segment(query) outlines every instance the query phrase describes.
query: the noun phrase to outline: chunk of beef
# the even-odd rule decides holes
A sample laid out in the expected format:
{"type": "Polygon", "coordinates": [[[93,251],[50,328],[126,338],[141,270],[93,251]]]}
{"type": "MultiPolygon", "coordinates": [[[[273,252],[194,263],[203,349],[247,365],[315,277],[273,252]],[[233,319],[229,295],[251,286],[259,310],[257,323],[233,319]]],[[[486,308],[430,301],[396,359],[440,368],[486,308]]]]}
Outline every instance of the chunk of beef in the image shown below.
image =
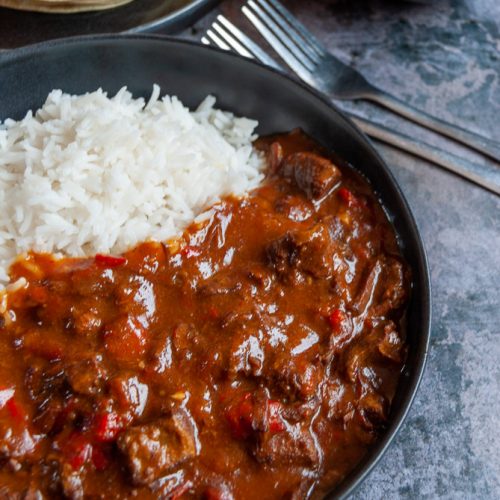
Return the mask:
{"type": "Polygon", "coordinates": [[[230,344],[228,364],[228,374],[232,377],[242,373],[251,376],[260,376],[265,362],[265,355],[269,340],[262,332],[263,325],[271,322],[271,320],[265,312],[260,311],[249,300],[247,302],[235,307],[233,311],[227,315],[222,320],[222,328],[229,331],[227,337],[230,344]]]}
{"type": "Polygon", "coordinates": [[[309,201],[300,196],[288,194],[283,197],[278,199],[275,204],[275,208],[277,212],[284,215],[289,219],[296,222],[301,222],[307,220],[314,212],[314,205],[309,201]]]}
{"type": "Polygon", "coordinates": [[[59,364],[47,367],[40,364],[34,364],[26,371],[25,378],[25,385],[31,398],[36,404],[36,411],[33,418],[33,423],[38,431],[45,433],[51,432],[56,425],[58,417],[63,409],[64,405],[64,401],[68,393],[69,389],[66,378],[65,372],[59,364]]]}
{"type": "Polygon", "coordinates": [[[220,482],[215,485],[209,485],[205,490],[203,494],[203,500],[234,500],[234,497],[230,489],[226,484],[220,482]]]}
{"type": "Polygon", "coordinates": [[[255,458],[258,462],[268,464],[272,466],[301,466],[308,467],[318,463],[319,455],[314,439],[308,426],[309,421],[294,425],[289,425],[285,431],[277,433],[273,433],[269,432],[259,433],[257,441],[252,451],[255,458]]]}
{"type": "Polygon", "coordinates": [[[373,354],[373,347],[368,344],[360,344],[355,346],[347,352],[346,367],[347,375],[350,381],[355,384],[359,384],[364,388],[369,389],[374,388],[378,388],[379,384],[379,379],[374,369],[373,354]]]}
{"type": "Polygon", "coordinates": [[[173,469],[181,463],[194,457],[197,453],[197,444],[195,434],[195,423],[186,409],[176,409],[171,417],[162,419],[150,424],[130,428],[118,437],[118,447],[124,455],[134,483],[138,485],[149,485],[157,479],[173,469]]]}
{"type": "Polygon", "coordinates": [[[353,394],[353,386],[344,382],[337,378],[333,378],[322,386],[323,398],[323,405],[326,407],[328,419],[342,421],[346,415],[354,409],[352,400],[355,400],[355,394],[353,394]]]}
{"type": "Polygon", "coordinates": [[[287,405],[283,407],[282,413],[284,418],[290,423],[295,424],[305,420],[309,420],[316,411],[320,402],[319,397],[313,397],[304,402],[299,402],[287,405]]]}
{"type": "Polygon", "coordinates": [[[80,360],[72,363],[67,366],[65,371],[67,380],[73,391],[77,393],[89,396],[94,396],[100,393],[103,387],[104,381],[106,377],[106,371],[102,365],[102,361],[100,356],[96,356],[94,357],[80,360]]]}
{"type": "Polygon", "coordinates": [[[202,296],[207,297],[218,295],[225,295],[230,293],[234,293],[241,289],[241,283],[235,278],[234,274],[230,275],[226,275],[222,273],[218,273],[207,280],[199,286],[198,291],[202,296]]]}
{"type": "Polygon", "coordinates": [[[30,433],[24,426],[20,426],[15,424],[11,426],[4,422],[2,422],[0,426],[0,461],[13,461],[12,464],[15,468],[17,463],[29,457],[35,450],[37,442],[37,438],[30,433]]]}
{"type": "Polygon", "coordinates": [[[281,277],[286,279],[293,275],[294,270],[300,271],[316,278],[321,278],[326,279],[332,276],[333,270],[333,263],[335,252],[335,246],[330,234],[327,224],[320,222],[310,229],[302,231],[289,232],[282,237],[270,244],[267,249],[267,253],[268,261],[281,277]]]}
{"type": "Polygon", "coordinates": [[[144,326],[143,315],[135,316],[130,314],[126,314],[118,317],[114,320],[106,325],[104,332],[105,347],[108,354],[116,360],[125,363],[129,362],[135,364],[145,352],[150,338],[148,334],[148,329],[144,326]]]}
{"type": "Polygon", "coordinates": [[[337,184],[341,177],[341,171],[328,159],[313,153],[307,152],[300,152],[288,155],[280,162],[279,172],[285,177],[292,179],[296,184],[306,195],[310,199],[317,200],[323,197],[337,184]]]}
{"type": "Polygon", "coordinates": [[[385,316],[392,310],[398,309],[406,302],[408,293],[405,285],[405,281],[409,281],[405,277],[406,270],[402,262],[398,259],[390,257],[386,259],[382,272],[383,284],[384,284],[379,303],[374,309],[374,314],[378,316],[385,316]]]}
{"type": "Polygon", "coordinates": [[[298,247],[291,233],[287,233],[286,235],[272,242],[268,246],[266,250],[268,260],[271,265],[280,276],[286,276],[290,269],[296,265],[298,254],[298,247]]]}
{"type": "Polygon", "coordinates": [[[270,272],[268,268],[260,264],[258,265],[254,265],[250,264],[248,268],[248,278],[262,290],[264,291],[268,291],[273,283],[273,279],[274,275],[270,272]]]}
{"type": "Polygon", "coordinates": [[[150,355],[150,366],[155,373],[162,374],[172,367],[173,358],[172,339],[170,332],[163,330],[156,338],[154,346],[150,355]]]}
{"type": "Polygon", "coordinates": [[[242,330],[234,336],[230,353],[229,366],[229,373],[233,376],[239,373],[255,376],[259,376],[261,373],[265,357],[261,339],[256,328],[254,334],[242,330]]]}
{"type": "Polygon", "coordinates": [[[285,355],[281,356],[277,356],[270,373],[276,386],[288,399],[292,400],[296,399],[306,401],[315,395],[319,383],[323,374],[323,368],[317,363],[312,363],[307,360],[302,360],[285,355]]]}
{"type": "Polygon", "coordinates": [[[284,155],[283,148],[279,142],[274,142],[269,146],[268,157],[268,168],[271,175],[275,174],[278,171],[283,160],[284,155]]]}
{"type": "Polygon", "coordinates": [[[24,350],[33,355],[48,361],[53,362],[62,359],[64,352],[64,344],[61,339],[55,338],[51,334],[51,329],[42,327],[43,328],[34,328],[27,331],[23,334],[22,345],[24,350]]]}
{"type": "Polygon", "coordinates": [[[184,496],[193,486],[192,480],[186,480],[181,470],[176,473],[172,474],[160,478],[153,483],[150,487],[156,498],[168,500],[178,500],[185,497],[184,496]]]}
{"type": "Polygon", "coordinates": [[[406,348],[394,322],[390,321],[383,326],[383,335],[378,344],[378,351],[385,357],[396,363],[402,363],[404,360],[406,352],[406,348]]]}
{"type": "Polygon", "coordinates": [[[323,354],[322,358],[326,361],[331,360],[335,355],[340,354],[345,347],[356,338],[357,332],[355,325],[351,316],[348,312],[342,312],[337,309],[329,314],[329,321],[332,328],[332,332],[330,336],[329,343],[330,349],[323,354]]]}
{"type": "Polygon", "coordinates": [[[305,231],[299,231],[294,234],[294,240],[299,249],[298,254],[298,268],[316,278],[329,278],[333,270],[333,261],[335,250],[328,227],[322,223],[318,223],[312,229],[305,231]]]}
{"type": "Polygon", "coordinates": [[[64,496],[70,500],[80,500],[84,498],[84,491],[81,477],[79,472],[74,470],[69,464],[66,463],[62,465],[60,480],[64,496]]]}
{"type": "Polygon", "coordinates": [[[387,404],[384,398],[380,395],[373,392],[368,392],[362,397],[358,403],[358,410],[361,422],[364,428],[368,430],[376,430],[382,427],[387,420],[386,409],[387,404]]]}
{"type": "MultiPolygon", "coordinates": [[[[29,487],[23,494],[22,500],[43,500],[44,496],[40,490],[34,487],[29,487]]],[[[0,497],[1,499],[1,494],[0,497]]]]}
{"type": "Polygon", "coordinates": [[[71,273],[71,288],[73,292],[85,297],[106,297],[110,295],[114,288],[114,274],[112,270],[93,266],[89,260],[89,264],[76,269],[71,273]]]}
{"type": "Polygon", "coordinates": [[[173,332],[172,339],[174,347],[176,351],[180,351],[189,349],[195,341],[195,337],[197,336],[197,331],[194,325],[186,323],[179,323],[175,328],[173,332]]]}
{"type": "Polygon", "coordinates": [[[374,296],[375,290],[377,286],[382,269],[382,264],[380,260],[377,260],[371,268],[367,275],[366,279],[363,282],[354,302],[351,307],[354,312],[361,315],[370,306],[374,296]]]}
{"type": "Polygon", "coordinates": [[[137,376],[120,375],[116,377],[111,381],[110,386],[113,399],[117,401],[121,410],[129,412],[134,417],[140,417],[142,414],[146,406],[149,393],[148,385],[140,382],[137,376]]]}
{"type": "Polygon", "coordinates": [[[72,307],[72,317],[73,327],[76,333],[80,335],[96,335],[100,330],[102,326],[102,320],[97,311],[96,308],[91,307],[91,308],[82,307],[78,304],[72,307]]]}

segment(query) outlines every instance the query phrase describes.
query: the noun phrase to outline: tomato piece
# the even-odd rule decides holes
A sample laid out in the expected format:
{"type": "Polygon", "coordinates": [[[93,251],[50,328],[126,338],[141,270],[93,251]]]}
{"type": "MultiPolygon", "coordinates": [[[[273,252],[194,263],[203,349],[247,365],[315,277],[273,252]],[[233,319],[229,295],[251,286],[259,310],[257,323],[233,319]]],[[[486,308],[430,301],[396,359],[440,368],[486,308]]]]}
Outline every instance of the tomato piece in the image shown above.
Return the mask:
{"type": "Polygon", "coordinates": [[[272,400],[268,400],[268,417],[269,431],[272,433],[276,433],[284,431],[286,428],[281,416],[282,404],[278,401],[272,400]]]}
{"type": "Polygon", "coordinates": [[[333,331],[338,332],[339,332],[343,322],[345,318],[344,315],[343,311],[339,309],[335,309],[329,314],[328,319],[329,323],[333,331]]]}
{"type": "Polygon", "coordinates": [[[253,415],[253,399],[251,393],[245,393],[235,406],[231,407],[226,413],[226,417],[230,426],[231,432],[236,439],[244,439],[248,437],[252,431],[253,415]]]}
{"type": "Polygon", "coordinates": [[[102,267],[113,268],[123,265],[127,263],[127,259],[122,256],[116,256],[101,254],[95,254],[95,262],[102,267]]]}
{"type": "Polygon", "coordinates": [[[338,189],[338,194],[340,198],[346,205],[350,207],[356,204],[357,204],[358,200],[357,199],[350,190],[344,187],[342,187],[338,189]]]}
{"type": "Polygon", "coordinates": [[[104,414],[98,415],[94,423],[95,433],[95,437],[97,441],[104,442],[109,442],[114,440],[119,432],[122,430],[123,424],[122,420],[118,414],[113,412],[104,414]]]}

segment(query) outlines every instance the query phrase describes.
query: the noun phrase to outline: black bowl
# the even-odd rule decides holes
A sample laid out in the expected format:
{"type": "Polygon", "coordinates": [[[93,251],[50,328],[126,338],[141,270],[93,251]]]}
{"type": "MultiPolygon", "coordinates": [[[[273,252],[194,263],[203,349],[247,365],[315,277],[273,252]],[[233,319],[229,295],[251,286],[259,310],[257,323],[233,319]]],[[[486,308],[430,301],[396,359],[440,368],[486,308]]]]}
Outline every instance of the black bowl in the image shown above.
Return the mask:
{"type": "Polygon", "coordinates": [[[410,407],[424,369],[430,331],[430,287],[428,266],[422,242],[416,224],[405,199],[391,173],[366,137],[336,108],[326,99],[306,86],[280,73],[234,55],[192,43],[146,35],[125,35],[72,38],[31,46],[4,54],[0,57],[0,121],[8,117],[19,119],[30,109],[38,108],[52,89],[59,88],[69,93],[80,94],[100,87],[114,94],[125,84],[134,95],[149,96],[154,82],[161,85],[162,92],[178,95],[187,105],[195,106],[208,94],[215,94],[218,106],[259,120],[259,134],[266,134],[300,127],[326,147],[335,151],[369,179],[383,204],[398,233],[402,252],[412,269],[413,289],[407,316],[407,338],[409,345],[409,357],[401,378],[392,408],[389,427],[363,462],[331,494],[335,497],[347,496],[359,485],[383,454],[399,429],[410,407]]]}

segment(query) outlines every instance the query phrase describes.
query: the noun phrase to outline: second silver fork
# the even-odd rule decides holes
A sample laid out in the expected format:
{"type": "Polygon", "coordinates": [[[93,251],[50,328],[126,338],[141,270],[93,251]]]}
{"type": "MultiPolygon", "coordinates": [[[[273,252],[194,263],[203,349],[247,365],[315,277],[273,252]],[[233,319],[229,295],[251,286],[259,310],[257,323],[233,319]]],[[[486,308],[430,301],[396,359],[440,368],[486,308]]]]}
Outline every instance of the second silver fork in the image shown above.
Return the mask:
{"type": "Polygon", "coordinates": [[[363,99],[373,101],[422,126],[470,147],[500,162],[500,143],[439,119],[413,107],[372,85],[357,71],[342,62],[330,53],[326,49],[278,0],[248,0],[242,11],[254,26],[286,63],[303,79],[315,87],[337,99],[363,99]]]}
{"type": "MultiPolygon", "coordinates": [[[[454,155],[402,134],[389,129],[382,125],[350,113],[346,113],[362,131],[371,137],[431,162],[457,174],[495,193],[500,196],[500,170],[493,167],[479,165],[462,159],[454,155]]],[[[216,20],[201,39],[204,44],[213,45],[227,51],[232,51],[245,57],[255,59],[275,69],[283,71],[281,66],[247,35],[240,30],[223,16],[219,15],[216,20]]]]}

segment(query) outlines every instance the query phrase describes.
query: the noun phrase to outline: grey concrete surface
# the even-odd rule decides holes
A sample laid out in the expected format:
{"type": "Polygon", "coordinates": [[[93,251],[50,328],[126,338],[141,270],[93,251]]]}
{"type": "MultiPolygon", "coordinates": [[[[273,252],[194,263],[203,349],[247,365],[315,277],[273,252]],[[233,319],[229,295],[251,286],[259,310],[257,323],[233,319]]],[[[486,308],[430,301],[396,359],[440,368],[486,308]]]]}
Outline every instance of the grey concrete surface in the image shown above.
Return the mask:
{"type": "MultiPolygon", "coordinates": [[[[399,182],[413,210],[424,239],[430,264],[433,289],[433,322],[431,346],[426,372],[410,414],[394,443],[373,472],[353,496],[357,499],[428,498],[465,499],[500,499],[500,198],[434,166],[385,146],[377,145],[399,182]]],[[[417,2],[389,1],[327,1],[283,0],[339,58],[359,68],[368,79],[382,88],[435,115],[500,140],[500,2],[496,0],[430,0],[417,2]]],[[[485,159],[471,155],[443,140],[400,122],[373,106],[352,104],[347,106],[424,139],[481,162],[485,159]]],[[[197,39],[213,18],[213,14],[182,35],[197,39]]],[[[229,16],[236,18],[241,1],[226,0],[220,8],[229,16]]]]}

